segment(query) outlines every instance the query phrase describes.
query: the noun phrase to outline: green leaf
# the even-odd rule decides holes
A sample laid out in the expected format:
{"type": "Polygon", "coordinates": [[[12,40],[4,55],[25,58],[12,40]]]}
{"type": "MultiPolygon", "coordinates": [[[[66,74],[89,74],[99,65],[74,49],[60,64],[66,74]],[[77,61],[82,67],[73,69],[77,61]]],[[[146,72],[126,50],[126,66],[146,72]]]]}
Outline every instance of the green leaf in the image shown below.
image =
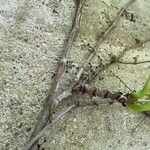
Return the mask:
{"type": "Polygon", "coordinates": [[[133,110],[140,112],[146,111],[150,111],[150,107],[150,100],[145,100],[148,102],[149,102],[149,103],[144,103],[143,104],[139,102],[135,102],[133,103],[127,104],[127,107],[133,110]]]}
{"type": "Polygon", "coordinates": [[[143,98],[145,96],[149,96],[150,94],[150,75],[142,90],[139,90],[141,91],[131,93],[130,96],[133,100],[134,98],[136,102],[139,98],[143,98]]]}

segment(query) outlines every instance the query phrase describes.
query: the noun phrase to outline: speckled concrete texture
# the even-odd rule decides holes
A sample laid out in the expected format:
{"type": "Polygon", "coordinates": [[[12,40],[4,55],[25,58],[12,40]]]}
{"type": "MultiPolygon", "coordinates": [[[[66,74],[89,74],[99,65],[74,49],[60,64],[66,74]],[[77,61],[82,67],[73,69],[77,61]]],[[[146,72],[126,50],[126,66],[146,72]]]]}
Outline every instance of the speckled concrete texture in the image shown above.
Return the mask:
{"type": "MultiPolygon", "coordinates": [[[[75,1],[70,0],[0,0],[0,150],[21,150],[29,137],[32,130],[42,108],[44,99],[48,94],[51,84],[51,79],[57,63],[57,59],[71,28],[75,10],[75,1]]],[[[122,150],[126,149],[131,150],[150,150],[150,119],[146,118],[135,131],[131,135],[131,131],[140,121],[145,115],[133,112],[117,104],[110,105],[104,104],[98,107],[93,107],[77,108],[61,120],[57,125],[47,132],[46,137],[47,142],[41,146],[47,150],[122,150]]],[[[136,0],[126,11],[122,16],[117,27],[105,42],[101,46],[97,52],[93,65],[98,65],[98,61],[97,56],[101,57],[104,64],[109,60],[111,54],[116,55],[127,46],[134,45],[136,42],[150,39],[150,4],[149,0],[142,1],[136,0]]],[[[80,31],[74,44],[72,51],[69,52],[70,59],[74,62],[75,66],[81,66],[87,58],[89,53],[88,46],[95,46],[97,35],[103,32],[108,27],[110,22],[114,19],[119,9],[129,0],[87,0],[84,8],[80,31]]],[[[113,71],[119,77],[133,90],[139,90],[150,73],[150,64],[128,65],[115,63],[102,73],[98,77],[91,85],[101,89],[107,89],[128,92],[129,90],[116,78],[111,74],[109,70],[113,71]],[[103,76],[102,80],[98,79],[103,76]]],[[[129,51],[124,56],[122,60],[132,62],[136,56],[138,61],[150,60],[150,41],[140,47],[129,51]]],[[[72,99],[89,100],[91,100],[91,97],[79,95],[72,99]]]]}

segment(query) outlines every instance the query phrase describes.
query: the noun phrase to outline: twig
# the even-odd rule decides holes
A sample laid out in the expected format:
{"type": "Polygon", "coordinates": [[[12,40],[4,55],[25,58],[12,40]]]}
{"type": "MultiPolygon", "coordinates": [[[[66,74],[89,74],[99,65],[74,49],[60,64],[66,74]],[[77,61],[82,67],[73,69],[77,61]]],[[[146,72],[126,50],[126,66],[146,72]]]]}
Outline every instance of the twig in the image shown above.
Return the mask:
{"type": "MultiPolygon", "coordinates": [[[[72,95],[72,91],[78,84],[82,75],[84,70],[89,62],[93,59],[96,54],[96,52],[100,45],[108,36],[116,26],[119,19],[120,19],[121,15],[128,6],[132,4],[135,0],[130,0],[119,12],[117,16],[108,29],[100,36],[99,37],[93,52],[92,52],[87,60],[83,66],[78,73],[75,79],[71,84],[68,89],[64,91],[60,94],[57,96],[60,83],[62,77],[66,69],[67,58],[67,54],[70,49],[71,49],[73,42],[75,39],[77,32],[78,31],[81,18],[81,12],[85,3],[85,0],[77,0],[77,8],[74,22],[69,38],[63,51],[61,55],[61,58],[55,72],[56,75],[54,79],[50,94],[47,98],[45,107],[43,109],[38,122],[35,126],[34,130],[30,139],[29,142],[32,141],[33,137],[39,133],[44,127],[47,123],[50,117],[50,120],[52,116],[52,112],[58,104],[58,102],[63,100],[66,98],[67,98],[72,95]]],[[[32,143],[29,148],[29,149],[32,148],[32,147],[34,143],[32,143]]],[[[111,63],[108,65],[111,65],[112,61],[111,63]]]]}
{"type": "Polygon", "coordinates": [[[110,26],[104,33],[102,36],[101,35],[97,42],[95,49],[95,51],[98,49],[102,41],[104,41],[116,26],[118,22],[118,21],[120,18],[122,14],[135,0],[130,0],[126,5],[121,8],[117,15],[115,19],[110,26]]]}
{"type": "Polygon", "coordinates": [[[62,52],[61,56],[60,56],[61,58],[59,63],[58,68],[56,72],[57,72],[57,75],[55,79],[56,83],[55,93],[57,93],[59,87],[59,83],[61,80],[60,78],[62,77],[65,71],[66,67],[67,59],[67,55],[68,51],[72,48],[73,43],[76,37],[77,33],[79,29],[81,18],[82,14],[82,10],[86,0],[76,0],[77,2],[77,7],[74,21],[73,22],[73,26],[67,42],[66,41],[65,47],[62,52]]]}
{"type": "Polygon", "coordinates": [[[71,110],[77,106],[78,105],[73,105],[71,106],[70,106],[59,114],[58,116],[51,121],[52,122],[48,124],[39,132],[38,133],[33,139],[32,137],[32,139],[27,145],[24,149],[25,150],[29,150],[36,141],[41,137],[42,137],[42,135],[54,125],[61,119],[59,118],[61,118],[66,114],[71,111],[71,110]]]}
{"type": "Polygon", "coordinates": [[[134,127],[131,131],[132,134],[139,126],[146,118],[146,117],[150,117],[150,111],[145,111],[142,113],[146,116],[134,127]]]}
{"type": "Polygon", "coordinates": [[[75,88],[73,92],[78,92],[76,93],[80,92],[80,93],[89,95],[90,97],[94,97],[96,96],[102,98],[107,98],[111,100],[113,101],[111,102],[115,101],[121,103],[124,107],[125,105],[125,103],[133,103],[134,101],[135,100],[131,98],[129,93],[125,93],[112,91],[106,90],[98,90],[100,89],[93,87],[95,88],[93,88],[86,84],[81,84],[77,86],[76,89],[75,88]]]}
{"type": "MultiPolygon", "coordinates": [[[[78,86],[79,80],[80,82],[81,74],[82,76],[84,70],[89,63],[94,57],[96,54],[96,52],[102,43],[108,36],[113,30],[116,26],[118,22],[119,18],[120,20],[121,15],[127,7],[128,7],[136,0],[130,0],[118,13],[115,19],[112,23],[105,31],[102,35],[100,35],[98,39],[95,47],[92,52],[89,56],[87,60],[84,64],[82,68],[79,71],[76,77],[75,78],[74,82],[71,82],[73,83],[69,86],[68,90],[63,91],[62,93],[57,96],[58,101],[62,101],[65,97],[66,98],[72,94],[72,91],[77,84],[78,86]]],[[[114,62],[112,61],[107,65],[109,66],[114,62]]]]}
{"type": "MultiPolygon", "coordinates": [[[[96,73],[95,72],[96,75],[94,77],[90,78],[88,83],[92,82],[95,78],[97,75],[97,74],[101,74],[99,73],[105,70],[111,66],[112,64],[116,63],[120,63],[121,62],[120,59],[124,56],[126,52],[132,49],[135,49],[141,47],[142,45],[147,43],[150,42],[150,39],[147,40],[139,42],[141,43],[137,43],[134,45],[125,47],[119,54],[116,58],[116,56],[113,56],[111,57],[109,62],[105,65],[98,69],[96,73]]],[[[147,62],[140,62],[143,63],[149,63],[149,61],[145,61],[147,62]]]]}
{"type": "Polygon", "coordinates": [[[95,96],[103,98],[108,98],[112,100],[112,101],[116,101],[120,103],[123,103],[130,102],[130,99],[128,99],[128,94],[124,94],[121,92],[112,92],[108,90],[100,90],[96,88],[93,88],[86,84],[81,84],[77,87],[76,88],[75,90],[74,88],[74,92],[81,92],[81,93],[89,95],[91,97],[95,97],[95,96]]]}
{"type": "Polygon", "coordinates": [[[115,62],[122,64],[127,64],[134,65],[146,63],[150,63],[150,60],[148,60],[146,61],[133,62],[129,62],[117,61],[115,62]]]}
{"type": "Polygon", "coordinates": [[[141,41],[139,42],[141,43],[137,43],[134,45],[125,47],[123,50],[124,51],[121,51],[119,55],[115,61],[116,62],[120,62],[120,60],[125,54],[127,52],[132,49],[135,49],[141,47],[142,45],[147,43],[150,42],[150,39],[147,40],[141,41]]]}
{"type": "Polygon", "coordinates": [[[113,75],[115,77],[118,79],[119,79],[120,82],[124,85],[125,85],[126,89],[127,88],[132,92],[134,91],[120,78],[116,75],[110,70],[109,70],[113,75]]]}
{"type": "MultiPolygon", "coordinates": [[[[53,103],[57,100],[54,99],[55,92],[57,92],[61,78],[62,77],[64,72],[65,72],[67,59],[67,54],[72,45],[73,41],[74,41],[79,28],[81,17],[82,10],[85,3],[85,0],[77,0],[77,6],[76,10],[75,17],[73,24],[68,41],[67,42],[64,49],[63,50],[61,56],[60,56],[61,58],[56,68],[55,75],[55,77],[53,79],[52,86],[50,92],[50,93],[45,99],[45,104],[42,110],[38,121],[34,128],[34,131],[33,131],[29,141],[27,142],[30,143],[30,142],[34,136],[40,132],[43,127],[47,124],[48,120],[50,120],[52,115],[52,111],[53,111],[55,104],[53,103]]],[[[29,147],[32,148],[33,146],[29,147]]],[[[36,144],[37,143],[33,144],[36,145],[36,144]]]]}
{"type": "Polygon", "coordinates": [[[146,119],[147,115],[145,115],[145,117],[132,129],[131,132],[132,133],[137,129],[142,122],[146,119]]]}
{"type": "Polygon", "coordinates": [[[87,66],[91,60],[92,60],[96,53],[96,52],[95,48],[90,55],[89,56],[89,57],[83,66],[79,71],[75,79],[75,82],[78,83],[81,77],[81,75],[82,75],[84,70],[87,66]]]}
{"type": "Polygon", "coordinates": [[[82,68],[81,69],[77,75],[76,79],[74,80],[77,82],[78,82],[84,70],[84,69],[94,56],[95,56],[96,52],[99,48],[102,43],[108,36],[113,30],[116,26],[118,22],[118,21],[120,18],[125,9],[126,9],[136,0],[130,0],[118,13],[115,19],[109,27],[104,31],[102,35],[100,35],[97,41],[95,48],[94,47],[93,52],[89,57],[82,68]]]}

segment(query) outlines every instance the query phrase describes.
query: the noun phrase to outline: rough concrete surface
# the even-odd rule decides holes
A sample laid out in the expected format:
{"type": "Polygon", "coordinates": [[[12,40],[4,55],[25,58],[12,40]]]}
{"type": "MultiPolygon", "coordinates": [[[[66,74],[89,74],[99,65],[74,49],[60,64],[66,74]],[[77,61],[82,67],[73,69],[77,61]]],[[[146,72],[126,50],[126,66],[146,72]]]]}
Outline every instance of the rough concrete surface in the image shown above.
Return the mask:
{"type": "MultiPolygon", "coordinates": [[[[75,11],[75,4],[73,0],[0,0],[0,150],[21,150],[29,137],[32,130],[42,108],[43,100],[48,93],[51,85],[51,79],[57,63],[56,59],[62,49],[71,27],[75,11]]],[[[150,150],[150,119],[146,118],[135,131],[132,135],[131,131],[145,115],[136,113],[123,107],[118,104],[110,105],[106,104],[99,107],[92,107],[78,108],[74,110],[60,121],[57,125],[47,132],[46,137],[47,142],[41,146],[47,150],[122,150],[126,149],[131,150],[150,150]]],[[[127,10],[121,18],[117,27],[105,42],[101,46],[96,55],[101,57],[104,63],[108,62],[110,54],[117,55],[124,47],[132,45],[140,40],[142,41],[150,39],[150,4],[149,0],[136,0],[127,10]]],[[[86,59],[89,53],[87,45],[94,46],[96,42],[97,35],[107,28],[109,24],[114,18],[119,10],[129,0],[87,0],[83,13],[80,31],[75,42],[72,50],[69,55],[76,66],[82,65],[86,59]]],[[[133,90],[139,90],[150,73],[150,64],[128,65],[115,63],[102,73],[98,77],[91,85],[101,89],[105,89],[128,92],[129,90],[116,78],[108,71],[111,70],[118,76],[133,90]],[[99,77],[104,77],[100,81],[99,77]]],[[[123,58],[123,61],[134,61],[134,56],[139,61],[150,60],[150,42],[147,42],[139,48],[133,49],[127,52],[123,58]]],[[[90,97],[79,95],[73,99],[90,100],[90,97]]],[[[98,65],[97,56],[92,64],[98,65]]]]}

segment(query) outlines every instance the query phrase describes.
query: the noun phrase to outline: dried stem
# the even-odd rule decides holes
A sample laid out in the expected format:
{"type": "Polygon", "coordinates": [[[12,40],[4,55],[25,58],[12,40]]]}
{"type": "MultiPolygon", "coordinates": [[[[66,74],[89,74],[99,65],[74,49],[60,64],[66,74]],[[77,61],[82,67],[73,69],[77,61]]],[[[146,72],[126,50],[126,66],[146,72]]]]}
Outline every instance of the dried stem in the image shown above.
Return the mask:
{"type": "Polygon", "coordinates": [[[30,141],[24,149],[25,150],[29,150],[36,141],[41,137],[42,137],[43,134],[48,130],[55,124],[61,119],[59,118],[61,118],[66,114],[72,110],[72,109],[76,107],[76,105],[71,105],[73,106],[70,106],[59,114],[59,115],[52,120],[51,123],[48,124],[39,132],[38,133],[35,137],[30,140],[30,141]]]}
{"type": "Polygon", "coordinates": [[[103,32],[103,35],[99,37],[99,38],[96,45],[95,50],[96,52],[99,47],[102,41],[104,41],[113,30],[116,26],[118,22],[118,21],[120,18],[122,14],[135,0],[130,0],[126,5],[121,8],[117,15],[115,19],[112,23],[108,29],[107,28],[105,32],[103,32]]]}
{"type": "Polygon", "coordinates": [[[131,130],[131,133],[133,133],[140,125],[146,118],[148,116],[145,115],[143,119],[131,130]]]}
{"type": "Polygon", "coordinates": [[[142,113],[145,115],[143,119],[131,130],[132,135],[134,132],[140,125],[147,117],[150,117],[150,111],[146,111],[142,113]]]}
{"type": "Polygon", "coordinates": [[[150,60],[148,60],[146,61],[133,62],[126,62],[120,61],[116,61],[117,63],[126,64],[134,65],[146,63],[150,63],[150,60]]]}
{"type": "Polygon", "coordinates": [[[82,10],[86,0],[77,0],[77,7],[74,21],[73,22],[73,26],[71,32],[67,41],[65,47],[62,52],[61,56],[60,56],[61,58],[59,62],[58,69],[56,70],[57,76],[55,78],[56,84],[55,93],[57,93],[58,92],[59,84],[61,80],[61,78],[63,75],[66,69],[67,58],[67,54],[70,49],[71,51],[72,46],[78,32],[80,25],[81,18],[82,14],[82,10]]]}
{"type": "Polygon", "coordinates": [[[96,96],[102,98],[106,98],[107,100],[107,98],[113,101],[116,101],[123,104],[124,106],[126,102],[127,103],[131,103],[134,102],[134,99],[131,98],[129,93],[116,92],[107,90],[100,90],[94,87],[95,88],[93,88],[86,84],[81,84],[77,86],[76,89],[75,88],[73,92],[78,92],[76,93],[80,92],[80,93],[89,95],[90,97],[94,97],[96,96]]]}
{"type": "Polygon", "coordinates": [[[117,101],[121,103],[126,102],[127,102],[128,98],[127,95],[128,97],[127,93],[125,96],[122,92],[111,92],[108,90],[100,90],[96,88],[91,88],[89,85],[85,84],[81,84],[73,91],[76,92],[81,92],[87,94],[91,97],[95,97],[95,96],[103,98],[108,98],[112,100],[113,101],[117,101]],[[123,97],[124,95],[124,100],[122,99],[123,97]]]}
{"type": "MultiPolygon", "coordinates": [[[[113,30],[116,26],[119,19],[120,19],[121,15],[128,6],[132,4],[135,0],[130,0],[119,12],[117,16],[110,26],[109,27],[98,39],[95,47],[93,51],[83,66],[79,71],[76,77],[71,84],[67,90],[63,91],[60,95],[56,96],[59,88],[60,82],[62,78],[61,77],[63,76],[66,69],[67,58],[67,54],[69,50],[71,50],[72,44],[73,46],[73,41],[74,41],[78,31],[81,19],[82,10],[85,3],[85,0],[76,0],[77,4],[76,14],[75,17],[72,29],[68,40],[63,51],[62,52],[60,60],[55,72],[56,75],[54,79],[50,94],[46,99],[46,103],[42,111],[38,122],[35,126],[34,130],[29,141],[27,145],[27,150],[28,150],[33,148],[33,146],[37,140],[45,130],[44,131],[42,130],[46,125],[49,119],[53,122],[52,117],[52,112],[59,103],[59,102],[72,95],[72,92],[76,87],[79,83],[82,73],[83,75],[84,70],[87,66],[88,63],[93,59],[96,54],[96,52],[100,45],[108,36],[113,30]],[[41,130],[41,134],[40,132],[41,130]]],[[[113,93],[108,93],[108,91],[105,92],[107,93],[101,93],[104,97],[105,98],[109,98],[116,99],[118,95],[116,95],[113,93]]],[[[106,67],[110,66],[114,61],[111,61],[106,67]]],[[[50,124],[49,127],[51,126],[50,124]]]]}
{"type": "Polygon", "coordinates": [[[109,70],[113,75],[115,77],[118,79],[119,79],[120,82],[124,85],[125,85],[126,89],[127,88],[132,92],[134,91],[122,80],[120,79],[122,78],[120,78],[116,75],[110,70],[109,70]]]}
{"type": "MultiPolygon", "coordinates": [[[[78,85],[79,82],[82,74],[83,74],[84,70],[92,59],[93,59],[96,54],[96,52],[104,40],[106,39],[116,26],[118,22],[118,21],[120,18],[125,9],[127,9],[127,7],[128,7],[136,0],[130,0],[118,13],[115,19],[112,23],[105,31],[102,35],[100,35],[98,39],[95,47],[92,52],[89,56],[87,60],[84,64],[82,68],[81,68],[77,74],[77,75],[71,85],[69,86],[68,90],[63,91],[60,95],[58,95],[57,99],[59,100],[57,101],[61,101],[65,98],[67,98],[67,97],[72,95],[72,91],[76,85],[78,85]]],[[[108,65],[107,67],[111,65],[114,61],[111,61],[108,65]]]]}
{"type": "Polygon", "coordinates": [[[132,49],[136,49],[137,48],[142,47],[142,45],[147,43],[150,42],[150,39],[142,41],[138,42],[140,43],[136,43],[136,44],[131,46],[127,46],[127,47],[122,50],[124,51],[121,51],[119,55],[115,61],[116,62],[122,62],[120,60],[125,54],[127,52],[132,49]]]}
{"type": "MultiPolygon", "coordinates": [[[[62,77],[64,72],[65,72],[67,59],[67,54],[69,50],[70,49],[71,49],[73,42],[74,41],[78,31],[80,23],[82,10],[85,3],[85,0],[77,0],[77,7],[75,15],[75,18],[73,24],[68,41],[67,42],[64,49],[63,50],[61,56],[60,56],[61,58],[56,68],[55,75],[56,75],[53,80],[51,89],[50,93],[46,98],[44,101],[45,101],[45,104],[42,110],[38,121],[34,128],[34,131],[33,131],[29,141],[28,140],[28,144],[36,134],[37,135],[47,123],[51,118],[52,114],[51,114],[54,108],[54,103],[56,100],[54,98],[55,92],[57,92],[61,78],[62,77]]],[[[31,149],[37,144],[35,143],[34,145],[30,145],[29,149],[31,149]]]]}
{"type": "MultiPolygon", "coordinates": [[[[125,53],[132,49],[132,50],[140,47],[144,44],[148,43],[149,41],[150,43],[150,39],[147,40],[139,42],[141,43],[137,43],[134,45],[125,47],[119,54],[116,58],[116,56],[113,56],[111,57],[109,62],[105,65],[100,68],[96,71],[95,76],[93,76],[93,77],[89,79],[88,83],[92,82],[97,76],[101,72],[105,70],[111,66],[112,64],[117,63],[121,63],[120,59],[125,55],[125,53]]],[[[132,64],[134,63],[131,63],[132,65],[136,64],[145,63],[149,63],[150,61],[141,61],[143,62],[139,62],[132,64]]],[[[130,62],[129,63],[127,62],[124,64],[130,64],[130,62]]],[[[129,87],[127,87],[127,84],[126,87],[131,90],[129,87]]],[[[124,84],[125,86],[125,83],[121,82],[124,84]]],[[[119,79],[117,76],[116,77],[119,79]]]]}
{"type": "Polygon", "coordinates": [[[91,54],[83,66],[80,70],[79,73],[78,73],[76,78],[75,81],[78,82],[80,78],[83,73],[84,69],[87,65],[92,59],[95,55],[97,50],[98,50],[103,41],[108,37],[116,26],[118,22],[118,21],[120,18],[125,9],[127,9],[127,7],[128,7],[136,0],[130,0],[118,13],[115,19],[112,23],[106,30],[107,31],[104,31],[102,35],[99,36],[95,47],[93,50],[93,54],[92,52],[91,54]]]}
{"type": "Polygon", "coordinates": [[[83,66],[79,71],[75,79],[75,81],[77,84],[80,80],[81,76],[82,75],[84,70],[87,66],[91,60],[92,60],[96,53],[95,48],[90,55],[89,56],[89,57],[83,66]]]}

